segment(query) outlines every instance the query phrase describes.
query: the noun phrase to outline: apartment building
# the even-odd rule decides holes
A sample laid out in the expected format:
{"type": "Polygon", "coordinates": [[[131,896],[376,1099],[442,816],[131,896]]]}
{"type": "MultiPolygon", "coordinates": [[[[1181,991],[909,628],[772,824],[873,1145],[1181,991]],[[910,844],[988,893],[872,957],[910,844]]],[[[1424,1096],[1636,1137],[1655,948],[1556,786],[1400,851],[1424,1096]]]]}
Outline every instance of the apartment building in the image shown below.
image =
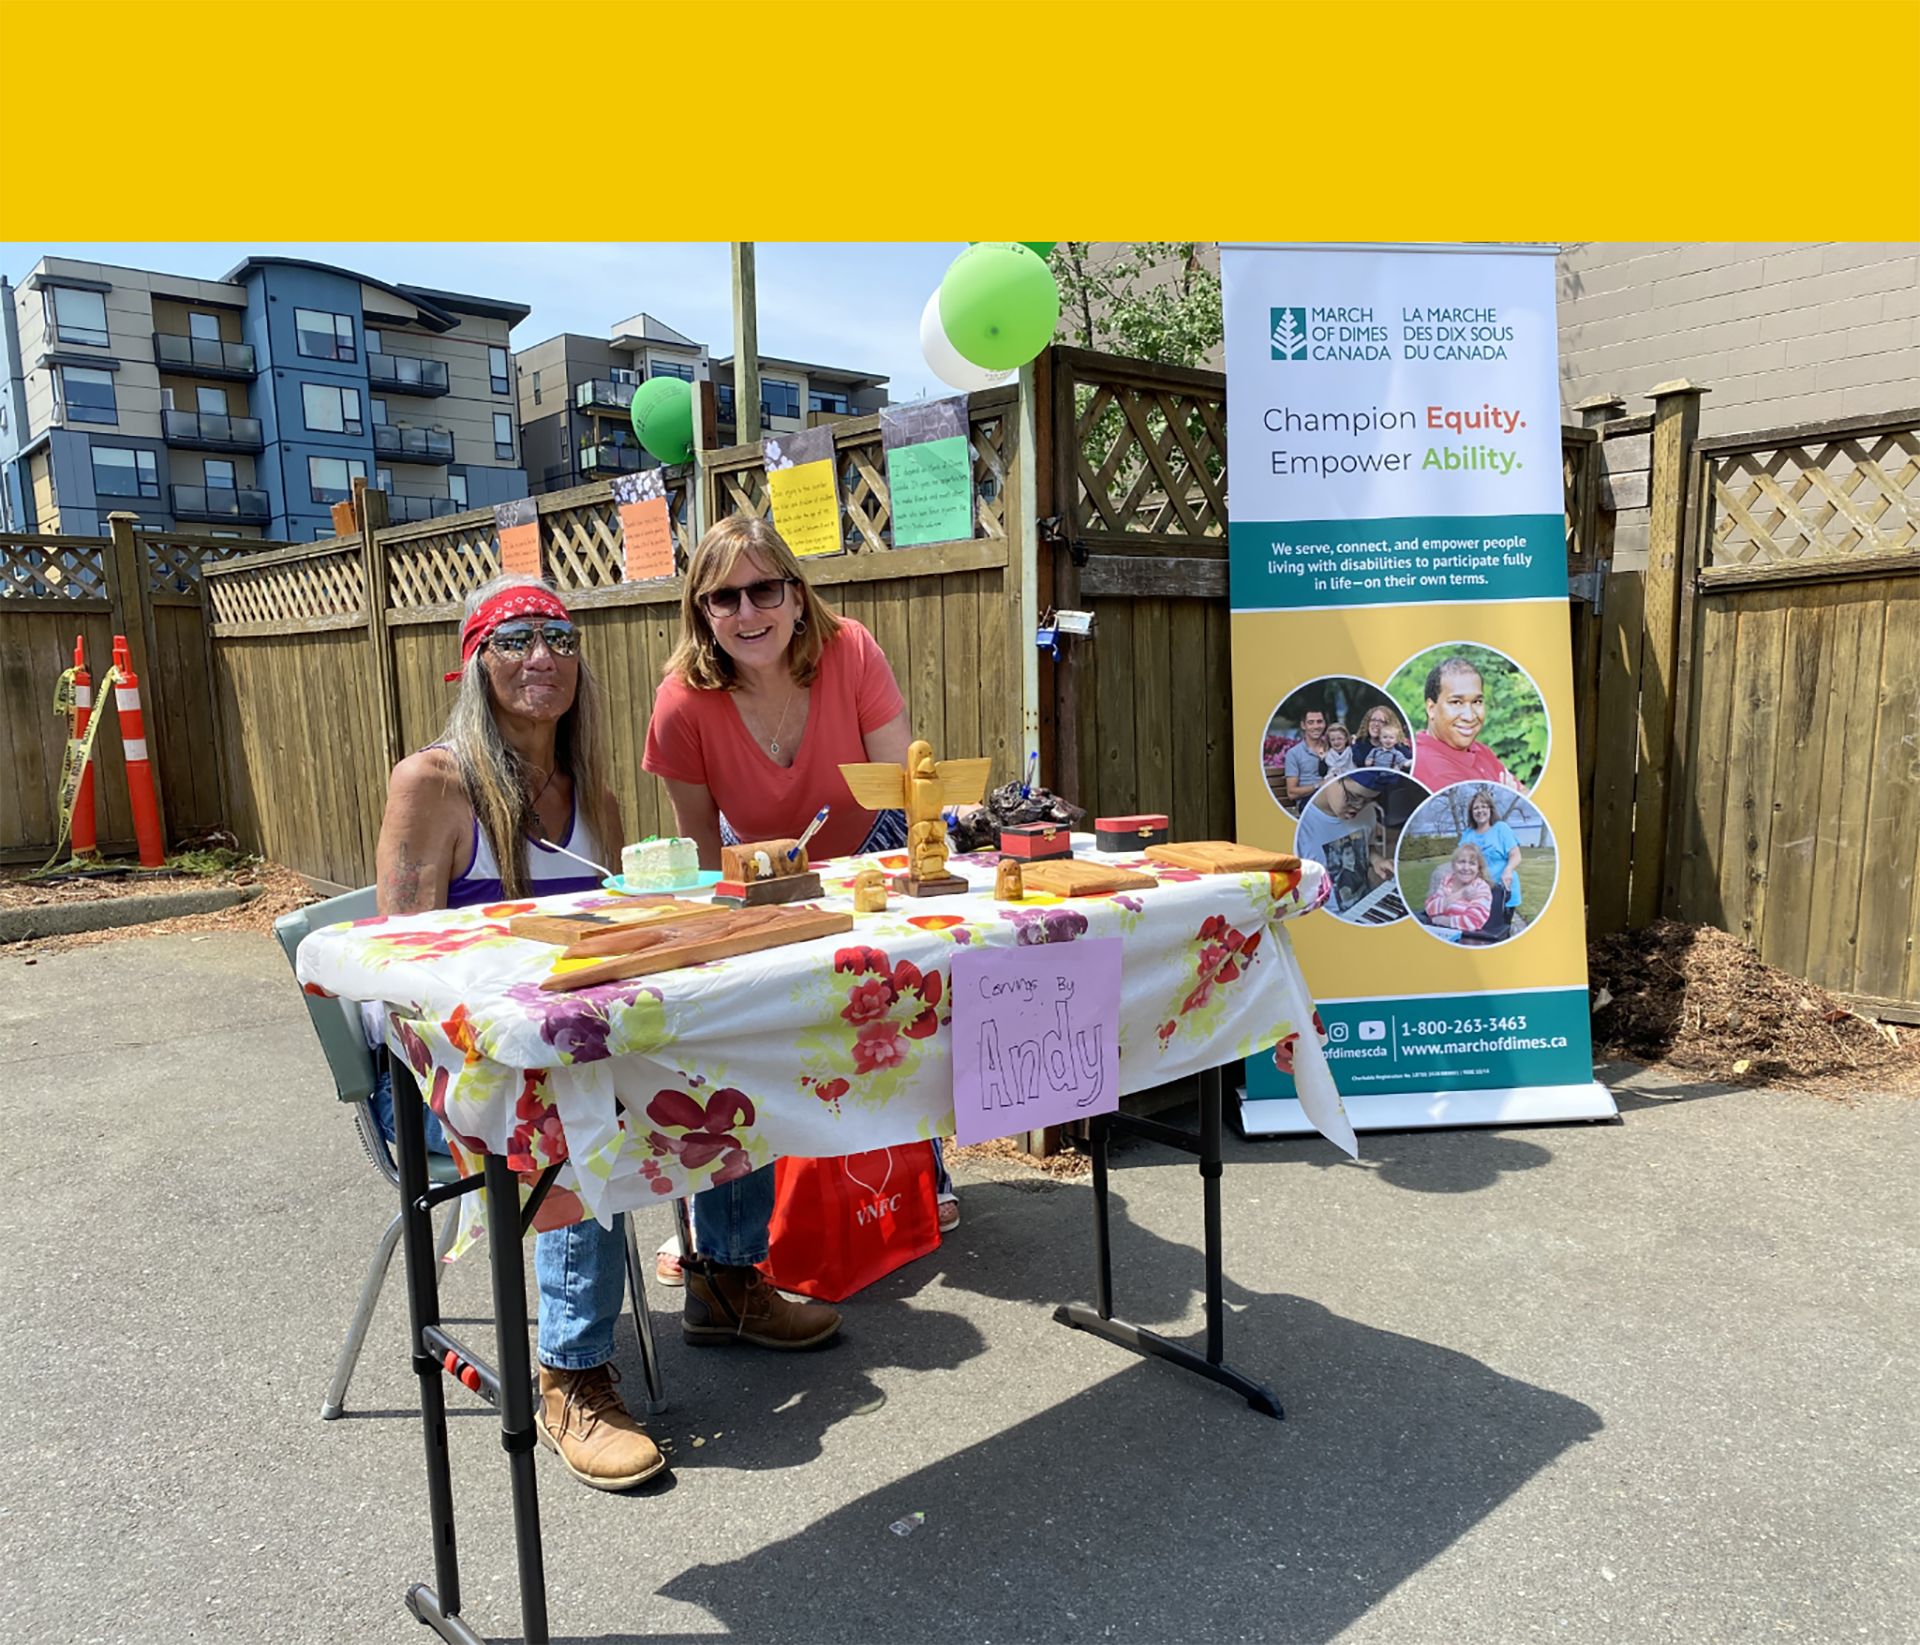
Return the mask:
{"type": "MultiPolygon", "coordinates": [[[[690,383],[714,382],[719,443],[737,444],[732,357],[711,360],[708,349],[644,312],[613,327],[606,341],[578,334],[561,334],[517,353],[516,367],[523,448],[533,491],[549,493],[657,464],[638,445],[631,431],[629,410],[635,388],[651,377],[674,376],[690,383]]],[[[887,404],[887,377],[833,367],[762,357],[760,433],[800,429],[827,418],[872,412],[887,404]]]]}
{"type": "Polygon", "coordinates": [[[16,290],[0,279],[0,477],[0,510],[9,529],[98,535],[109,511],[131,511],[146,526],[305,542],[332,534],[331,508],[361,475],[387,492],[394,520],[423,520],[528,494],[514,405],[509,332],[530,310],[523,304],[386,282],[356,271],[289,257],[250,257],[219,281],[47,257],[16,290]]]}

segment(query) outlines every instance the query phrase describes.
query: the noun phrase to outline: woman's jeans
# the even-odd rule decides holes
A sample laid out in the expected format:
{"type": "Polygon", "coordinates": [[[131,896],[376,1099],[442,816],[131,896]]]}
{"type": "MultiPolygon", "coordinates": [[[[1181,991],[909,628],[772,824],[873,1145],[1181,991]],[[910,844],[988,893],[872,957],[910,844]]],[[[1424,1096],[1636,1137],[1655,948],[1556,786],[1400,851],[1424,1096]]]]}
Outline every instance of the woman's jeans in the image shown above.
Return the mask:
{"type": "MultiPolygon", "coordinates": [[[[593,1219],[536,1235],[535,1270],[539,1299],[538,1351],[541,1363],[556,1370],[589,1370],[614,1359],[614,1328],[621,1310],[625,1281],[625,1239],[619,1217],[608,1230],[593,1219]]],[[[774,1203],[774,1167],[770,1165],[693,1196],[695,1240],[700,1253],[725,1266],[750,1266],[767,1258],[768,1230],[774,1203]]],[[[384,1136],[393,1140],[390,1074],[383,1067],[370,1103],[384,1136]]],[[[429,1109],[425,1115],[430,1152],[449,1153],[438,1116],[429,1109]]]]}

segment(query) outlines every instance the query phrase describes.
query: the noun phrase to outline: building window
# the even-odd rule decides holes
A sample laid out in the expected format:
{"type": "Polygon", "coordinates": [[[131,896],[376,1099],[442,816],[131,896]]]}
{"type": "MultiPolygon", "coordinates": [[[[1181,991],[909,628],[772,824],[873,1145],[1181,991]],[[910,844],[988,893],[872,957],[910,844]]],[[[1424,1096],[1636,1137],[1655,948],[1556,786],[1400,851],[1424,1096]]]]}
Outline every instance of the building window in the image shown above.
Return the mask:
{"type": "Polygon", "coordinates": [[[448,489],[450,498],[458,505],[459,509],[464,510],[468,507],[468,484],[466,475],[450,474],[448,478],[448,489]]]}
{"type": "Polygon", "coordinates": [[[104,296],[100,293],[61,287],[49,287],[46,291],[47,321],[60,342],[105,348],[109,342],[104,296]]]}
{"type": "Polygon", "coordinates": [[[243,535],[240,531],[220,529],[212,529],[209,533],[210,537],[229,539],[241,539],[243,535]]]}
{"type": "Polygon", "coordinates": [[[210,489],[235,489],[237,482],[235,465],[231,460],[207,458],[203,460],[204,485],[210,489]]]}
{"type": "Polygon", "coordinates": [[[512,415],[502,412],[496,412],[493,418],[495,447],[497,459],[511,462],[514,454],[512,415]]]}
{"type": "Polygon", "coordinates": [[[306,428],[310,431],[359,435],[363,433],[360,392],[356,389],[308,382],[302,385],[303,408],[306,428]]]}
{"type": "Polygon", "coordinates": [[[614,383],[637,387],[643,380],[643,372],[633,369],[616,367],[610,369],[609,378],[614,383]]]}
{"type": "Polygon", "coordinates": [[[201,415],[227,415],[229,407],[227,390],[221,387],[195,386],[196,410],[201,415]]]}
{"type": "Polygon", "coordinates": [[[370,398],[369,402],[370,410],[370,420],[374,426],[386,426],[388,421],[387,403],[384,398],[370,398]]]}
{"type": "Polygon", "coordinates": [[[357,360],[354,319],[349,315],[299,308],[295,308],[297,350],[301,356],[326,360],[352,361],[357,360]]]}
{"type": "Polygon", "coordinates": [[[761,407],[763,416],[775,416],[798,419],[800,415],[799,389],[797,384],[775,379],[763,379],[761,383],[761,407]]]}
{"type": "Polygon", "coordinates": [[[151,451],[95,446],[91,450],[95,492],[100,495],[157,498],[160,494],[156,457],[151,451]]]}
{"type": "Polygon", "coordinates": [[[189,337],[198,340],[217,342],[221,340],[219,324],[217,314],[189,311],[189,337]]]}
{"type": "Polygon", "coordinates": [[[366,346],[369,354],[383,353],[383,338],[382,333],[376,330],[369,329],[364,333],[366,346]]]}
{"type": "Polygon", "coordinates": [[[491,391],[497,394],[509,393],[508,351],[501,347],[488,347],[488,359],[491,391]]]}
{"type": "Polygon", "coordinates": [[[532,373],[532,400],[535,405],[540,404],[542,395],[541,386],[541,374],[538,370],[532,373]]]}
{"type": "Polygon", "coordinates": [[[314,527],[313,540],[319,542],[333,539],[337,534],[330,522],[314,527]]]}
{"type": "Polygon", "coordinates": [[[386,468],[376,468],[374,479],[375,488],[391,496],[393,491],[392,477],[391,470],[386,468]]]}
{"type": "Polygon", "coordinates": [[[110,424],[118,424],[113,374],[107,371],[75,367],[62,367],[61,372],[68,420],[110,424]]]}
{"type": "Polygon", "coordinates": [[[162,386],[160,390],[161,404],[163,411],[171,411],[176,409],[175,391],[172,387],[162,386]]]}
{"type": "Polygon", "coordinates": [[[650,376],[655,378],[669,377],[690,383],[695,381],[695,372],[693,366],[683,363],[656,359],[651,362],[649,369],[650,376]]]}
{"type": "Polygon", "coordinates": [[[365,477],[366,465],[362,460],[316,457],[309,457],[308,462],[311,501],[327,505],[350,500],[352,479],[365,477]]]}
{"type": "Polygon", "coordinates": [[[828,391],[809,390],[809,408],[815,412],[847,414],[852,410],[847,394],[828,391]]]}

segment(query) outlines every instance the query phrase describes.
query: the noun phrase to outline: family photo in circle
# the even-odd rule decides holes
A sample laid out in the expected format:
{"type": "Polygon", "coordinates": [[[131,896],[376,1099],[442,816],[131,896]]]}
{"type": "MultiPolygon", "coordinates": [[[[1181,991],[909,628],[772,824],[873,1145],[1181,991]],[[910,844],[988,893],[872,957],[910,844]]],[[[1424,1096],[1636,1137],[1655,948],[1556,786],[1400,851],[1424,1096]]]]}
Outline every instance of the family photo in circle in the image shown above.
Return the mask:
{"type": "Polygon", "coordinates": [[[1412,724],[1385,690],[1369,681],[1346,676],[1326,676],[1304,683],[1288,693],[1271,715],[1264,734],[1261,757],[1264,777],[1274,799],[1288,815],[1296,819],[1325,783],[1354,771],[1412,772],[1412,724]]]}
{"type": "Polygon", "coordinates": [[[1559,863],[1553,835],[1542,812],[1523,794],[1488,783],[1460,783],[1445,788],[1419,804],[1399,835],[1397,865],[1398,892],[1420,926],[1436,938],[1465,947],[1497,945],[1517,937],[1539,918],[1553,892],[1559,863]]]}
{"type": "Polygon", "coordinates": [[[1545,766],[1550,744],[1550,725],[1542,694],[1527,673],[1501,652],[1480,644],[1452,642],[1421,652],[1400,666],[1388,680],[1387,693],[1413,726],[1413,773],[1433,792],[1457,782],[1483,782],[1524,793],[1532,790],[1545,766]]]}
{"type": "Polygon", "coordinates": [[[1396,853],[1404,830],[1429,796],[1424,786],[1402,773],[1366,768],[1326,780],[1302,810],[1294,848],[1300,856],[1324,864],[1330,888],[1325,908],[1337,918],[1353,924],[1386,925],[1405,919],[1411,908],[1421,906],[1403,897],[1395,871],[1396,853]]]}

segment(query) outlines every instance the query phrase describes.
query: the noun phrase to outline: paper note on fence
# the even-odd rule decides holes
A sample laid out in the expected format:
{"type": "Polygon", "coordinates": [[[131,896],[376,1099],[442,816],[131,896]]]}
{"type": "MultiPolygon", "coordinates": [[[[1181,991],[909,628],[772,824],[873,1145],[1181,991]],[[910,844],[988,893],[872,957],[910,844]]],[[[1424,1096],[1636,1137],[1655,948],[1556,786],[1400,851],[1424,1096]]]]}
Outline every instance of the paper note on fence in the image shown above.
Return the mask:
{"type": "Polygon", "coordinates": [[[668,502],[659,470],[646,470],[636,474],[616,476],[611,483],[612,496],[618,507],[622,533],[624,581],[637,581],[671,578],[675,570],[674,548],[668,502]]]}
{"type": "Polygon", "coordinates": [[[899,548],[970,539],[973,535],[973,493],[965,395],[913,405],[884,408],[879,415],[887,470],[892,547],[899,548]]]}
{"type": "Polygon", "coordinates": [[[494,505],[494,514],[502,572],[523,574],[539,577],[542,573],[540,539],[536,500],[529,497],[494,505]]]}
{"type": "Polygon", "coordinates": [[[1119,1100],[1118,1044],[1123,940],[1099,938],[1005,949],[957,951],[952,968],[954,1091],[957,1141],[963,1145],[1115,1111],[1119,1100]]]}
{"type": "Polygon", "coordinates": [[[762,444],[773,523],[797,556],[806,557],[839,552],[843,550],[833,432],[831,426],[768,437],[762,444]]]}

